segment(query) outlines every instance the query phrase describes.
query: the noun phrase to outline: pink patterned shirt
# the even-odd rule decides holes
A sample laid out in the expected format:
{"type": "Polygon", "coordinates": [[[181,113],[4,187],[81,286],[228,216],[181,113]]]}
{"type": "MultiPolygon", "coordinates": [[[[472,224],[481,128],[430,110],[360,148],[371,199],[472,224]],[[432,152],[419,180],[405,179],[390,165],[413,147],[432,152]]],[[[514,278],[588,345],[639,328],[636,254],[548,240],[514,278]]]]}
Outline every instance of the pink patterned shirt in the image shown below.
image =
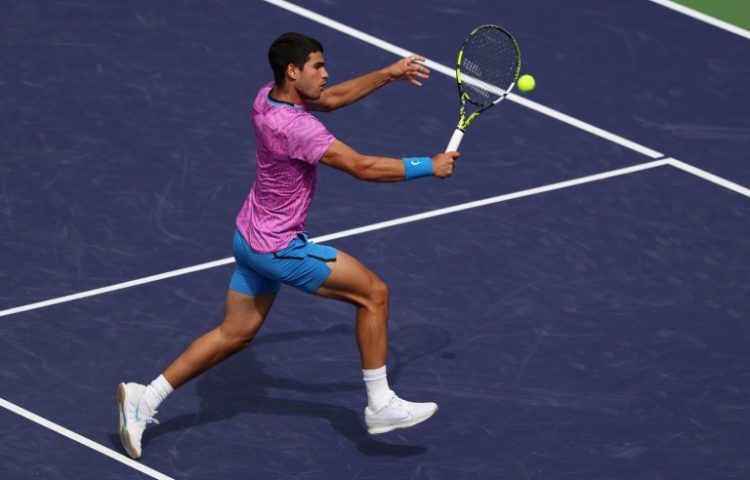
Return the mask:
{"type": "Polygon", "coordinates": [[[299,233],[305,230],[305,220],[312,201],[317,175],[317,164],[325,152],[335,139],[326,129],[320,121],[306,111],[303,106],[277,102],[267,97],[273,86],[272,82],[260,89],[252,108],[252,119],[256,140],[256,179],[246,200],[236,219],[238,229],[253,250],[263,253],[275,252],[285,247],[299,233]]]}

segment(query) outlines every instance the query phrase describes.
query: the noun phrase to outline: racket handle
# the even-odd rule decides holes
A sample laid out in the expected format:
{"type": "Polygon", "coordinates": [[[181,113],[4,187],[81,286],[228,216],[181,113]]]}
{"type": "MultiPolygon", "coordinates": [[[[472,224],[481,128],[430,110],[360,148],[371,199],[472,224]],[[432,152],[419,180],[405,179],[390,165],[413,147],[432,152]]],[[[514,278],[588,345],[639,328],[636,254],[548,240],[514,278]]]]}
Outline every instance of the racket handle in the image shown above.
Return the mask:
{"type": "Polygon", "coordinates": [[[462,139],[464,133],[461,129],[456,129],[453,134],[447,147],[445,151],[447,152],[452,151],[457,151],[462,139]]]}

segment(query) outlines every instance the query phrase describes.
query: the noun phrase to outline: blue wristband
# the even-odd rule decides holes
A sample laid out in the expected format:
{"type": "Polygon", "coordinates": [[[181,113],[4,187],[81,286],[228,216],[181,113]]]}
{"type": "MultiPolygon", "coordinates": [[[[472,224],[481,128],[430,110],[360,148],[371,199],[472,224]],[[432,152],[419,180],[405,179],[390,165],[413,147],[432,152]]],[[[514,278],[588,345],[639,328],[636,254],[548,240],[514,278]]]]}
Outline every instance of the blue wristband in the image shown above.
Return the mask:
{"type": "Polygon", "coordinates": [[[408,181],[417,178],[433,175],[432,159],[429,157],[406,157],[402,159],[405,166],[405,181],[408,181]]]}

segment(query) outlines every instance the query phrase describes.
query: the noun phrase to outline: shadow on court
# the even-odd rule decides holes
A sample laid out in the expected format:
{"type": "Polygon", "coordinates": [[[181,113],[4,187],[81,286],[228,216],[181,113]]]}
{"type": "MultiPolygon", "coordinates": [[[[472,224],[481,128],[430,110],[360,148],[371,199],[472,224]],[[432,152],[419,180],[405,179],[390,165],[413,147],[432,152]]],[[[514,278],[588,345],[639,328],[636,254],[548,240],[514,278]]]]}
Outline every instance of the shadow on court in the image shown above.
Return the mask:
{"type": "MultiPolygon", "coordinates": [[[[315,395],[333,395],[349,392],[361,392],[360,405],[364,406],[364,386],[361,382],[341,383],[305,383],[292,378],[283,378],[266,373],[267,369],[258,351],[261,346],[279,342],[286,342],[318,336],[348,335],[354,338],[354,328],[349,325],[340,325],[320,331],[299,331],[261,336],[247,349],[215,367],[196,379],[197,393],[200,398],[200,410],[193,414],[184,414],[149,427],[144,435],[143,443],[146,453],[150,441],[162,435],[177,432],[186,432],[203,425],[215,424],[213,431],[217,432],[216,443],[221,441],[220,431],[225,428],[241,430],[266,429],[269,422],[275,423],[274,416],[318,418],[326,420],[332,428],[354,445],[358,451],[367,456],[409,457],[424,454],[429,448],[420,445],[390,444],[368,434],[360,411],[338,405],[305,399],[315,395]],[[279,389],[290,393],[286,398],[278,394],[279,389]],[[258,415],[264,419],[256,424],[254,415],[258,415]]],[[[114,433],[108,436],[113,446],[119,451],[121,447],[118,435],[114,433]]],[[[323,381],[332,372],[322,372],[316,380],[323,381]]],[[[306,434],[306,427],[300,427],[299,434],[306,434]]],[[[398,365],[394,365],[394,372],[398,372],[398,365]]]]}

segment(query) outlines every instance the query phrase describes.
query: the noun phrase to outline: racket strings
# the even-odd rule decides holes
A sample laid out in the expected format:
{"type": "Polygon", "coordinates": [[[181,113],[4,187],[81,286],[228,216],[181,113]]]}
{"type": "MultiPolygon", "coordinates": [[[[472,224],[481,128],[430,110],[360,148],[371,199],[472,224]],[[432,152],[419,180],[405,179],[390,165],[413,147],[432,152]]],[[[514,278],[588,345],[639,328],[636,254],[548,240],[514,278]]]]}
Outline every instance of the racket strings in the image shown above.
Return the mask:
{"type": "Polygon", "coordinates": [[[510,35],[498,28],[481,28],[469,37],[463,49],[460,67],[462,78],[462,89],[468,96],[468,100],[478,106],[482,107],[492,104],[505,93],[516,80],[518,73],[520,60],[516,43],[510,35]]]}

